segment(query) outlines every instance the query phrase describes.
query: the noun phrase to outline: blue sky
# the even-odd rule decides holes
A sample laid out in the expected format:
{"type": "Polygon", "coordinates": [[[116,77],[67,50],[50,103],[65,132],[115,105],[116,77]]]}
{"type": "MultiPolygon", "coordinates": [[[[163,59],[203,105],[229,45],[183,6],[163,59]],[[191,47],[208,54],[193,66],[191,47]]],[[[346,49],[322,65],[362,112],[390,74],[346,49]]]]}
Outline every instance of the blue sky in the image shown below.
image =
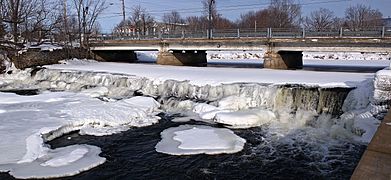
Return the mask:
{"type": "MultiPolygon", "coordinates": [[[[146,9],[150,14],[154,16],[159,22],[164,14],[172,10],[178,10],[182,16],[202,15],[202,5],[201,0],[125,0],[126,13],[130,12],[133,6],[139,5],[146,9]]],[[[302,11],[304,16],[308,14],[312,11],[322,7],[330,9],[338,16],[342,17],[346,8],[352,5],[361,4],[369,5],[373,8],[381,11],[385,17],[391,16],[391,0],[294,0],[298,3],[302,4],[302,11]]],[[[217,6],[219,13],[232,20],[235,20],[239,18],[241,14],[251,10],[258,10],[267,7],[269,0],[216,0],[217,6]]],[[[103,32],[111,32],[112,28],[122,20],[121,11],[121,0],[107,0],[107,4],[111,4],[108,9],[103,13],[99,19],[103,32]]]]}

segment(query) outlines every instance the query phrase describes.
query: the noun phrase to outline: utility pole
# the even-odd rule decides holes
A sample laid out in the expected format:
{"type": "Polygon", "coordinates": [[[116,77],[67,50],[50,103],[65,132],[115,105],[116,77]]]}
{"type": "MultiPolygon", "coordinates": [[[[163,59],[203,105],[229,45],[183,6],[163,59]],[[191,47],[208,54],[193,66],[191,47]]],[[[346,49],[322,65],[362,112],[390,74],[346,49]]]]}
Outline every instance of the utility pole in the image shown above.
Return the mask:
{"type": "Polygon", "coordinates": [[[83,8],[83,43],[84,45],[89,42],[86,41],[88,41],[86,35],[86,28],[87,26],[86,17],[88,14],[88,6],[84,7],[83,8]]]}
{"type": "Polygon", "coordinates": [[[213,26],[212,19],[212,11],[213,5],[215,2],[215,0],[208,0],[209,2],[208,6],[209,5],[208,13],[209,11],[209,17],[208,32],[208,39],[211,39],[212,37],[212,30],[213,26]]]}
{"type": "Polygon", "coordinates": [[[123,18],[123,22],[124,24],[126,19],[125,12],[125,5],[124,1],[126,0],[121,0],[122,2],[122,12],[123,18]]]}
{"type": "MultiPolygon", "coordinates": [[[[63,0],[63,10],[64,24],[65,28],[64,26],[65,34],[65,39],[70,41],[70,38],[67,36],[69,36],[68,31],[67,16],[67,0],[63,0]]],[[[68,43],[69,42],[65,42],[65,47],[67,47],[68,43]]]]}
{"type": "Polygon", "coordinates": [[[258,31],[257,30],[257,21],[255,19],[254,26],[254,32],[258,31]]]}

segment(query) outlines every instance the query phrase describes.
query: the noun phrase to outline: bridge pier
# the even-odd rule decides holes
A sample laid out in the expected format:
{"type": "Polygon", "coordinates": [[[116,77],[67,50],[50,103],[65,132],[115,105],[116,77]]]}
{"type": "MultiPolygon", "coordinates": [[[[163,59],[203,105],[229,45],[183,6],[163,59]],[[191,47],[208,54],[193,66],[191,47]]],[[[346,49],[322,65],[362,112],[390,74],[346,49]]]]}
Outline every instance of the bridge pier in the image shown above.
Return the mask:
{"type": "Polygon", "coordinates": [[[92,55],[94,59],[99,61],[114,62],[133,62],[137,61],[137,56],[135,52],[130,50],[102,50],[98,51],[92,51],[91,55],[92,55]]]}
{"type": "Polygon", "coordinates": [[[164,51],[159,52],[157,59],[157,64],[164,65],[188,66],[205,66],[207,63],[206,51],[182,51],[176,50],[172,52],[168,52],[164,51]]]}
{"type": "Polygon", "coordinates": [[[272,51],[269,51],[265,53],[264,60],[264,68],[275,69],[299,69],[303,68],[302,51],[280,51],[276,52],[272,51]]]}

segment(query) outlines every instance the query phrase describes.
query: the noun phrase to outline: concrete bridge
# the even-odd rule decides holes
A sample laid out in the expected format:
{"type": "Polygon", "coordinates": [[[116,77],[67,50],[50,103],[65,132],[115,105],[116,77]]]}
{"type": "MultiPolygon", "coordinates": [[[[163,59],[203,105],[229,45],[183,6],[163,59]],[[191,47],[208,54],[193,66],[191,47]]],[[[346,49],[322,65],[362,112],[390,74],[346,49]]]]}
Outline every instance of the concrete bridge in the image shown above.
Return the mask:
{"type": "Polygon", "coordinates": [[[166,65],[186,65],[199,66],[207,63],[206,55],[206,51],[256,51],[265,50],[264,63],[264,68],[279,69],[296,69],[301,68],[303,64],[302,57],[302,52],[370,52],[391,53],[391,37],[373,38],[342,37],[303,37],[301,38],[234,38],[202,39],[198,38],[190,39],[185,39],[181,38],[175,39],[161,39],[129,40],[96,40],[89,44],[90,49],[98,60],[111,61],[127,61],[131,62],[137,59],[134,51],[160,51],[156,63],[166,65]]]}

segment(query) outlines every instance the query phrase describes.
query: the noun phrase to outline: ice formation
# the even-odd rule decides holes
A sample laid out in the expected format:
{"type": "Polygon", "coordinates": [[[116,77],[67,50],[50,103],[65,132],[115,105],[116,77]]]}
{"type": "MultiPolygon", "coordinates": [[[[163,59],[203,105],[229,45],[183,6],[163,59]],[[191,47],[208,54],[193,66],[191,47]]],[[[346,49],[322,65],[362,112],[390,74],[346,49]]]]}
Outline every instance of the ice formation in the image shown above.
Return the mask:
{"type": "Polygon", "coordinates": [[[207,126],[193,125],[180,125],[182,126],[166,129],[161,133],[162,139],[156,146],[156,151],[163,153],[174,155],[208,154],[234,153],[238,152],[242,150],[246,140],[234,134],[231,130],[222,128],[215,128],[207,126]]]}
{"type": "Polygon", "coordinates": [[[71,176],[90,169],[104,163],[106,159],[98,156],[101,152],[100,148],[94,146],[86,145],[74,145],[61,148],[53,149],[49,149],[45,154],[31,162],[12,164],[0,165],[0,171],[4,171],[6,170],[10,172],[10,174],[16,178],[24,179],[28,179],[35,178],[33,179],[44,178],[53,178],[67,176],[71,176]]]}
{"type": "MultiPolygon", "coordinates": [[[[146,126],[158,122],[159,105],[166,112],[180,112],[191,116],[180,119],[182,121],[191,119],[206,120],[227,125],[232,128],[252,127],[267,124],[278,131],[284,129],[279,135],[283,136],[295,128],[304,128],[309,125],[317,128],[333,137],[354,139],[365,142],[369,142],[378,125],[379,119],[389,108],[390,99],[389,86],[391,77],[389,68],[381,71],[374,76],[370,73],[329,73],[268,70],[211,68],[174,67],[151,65],[103,63],[75,59],[60,65],[48,66],[44,69],[15,70],[12,74],[1,75],[0,89],[31,89],[63,91],[68,92],[45,92],[36,96],[22,96],[9,93],[0,93],[0,133],[2,137],[0,144],[0,152],[8,152],[0,154],[0,171],[9,171],[13,175],[19,177],[43,177],[43,174],[25,174],[25,168],[32,167],[48,172],[45,168],[53,168],[53,162],[57,162],[61,159],[68,159],[61,168],[70,165],[86,170],[104,162],[98,155],[97,147],[83,145],[66,149],[51,149],[45,145],[45,142],[69,132],[79,130],[79,134],[87,134],[99,136],[122,132],[133,126],[146,126]],[[85,159],[86,163],[81,166],[75,166],[85,159]],[[138,94],[142,94],[150,97],[133,96],[138,94]],[[158,99],[159,103],[151,97],[158,99]]],[[[239,140],[229,129],[219,130],[203,126],[180,126],[179,129],[169,129],[162,133],[163,141],[157,145],[157,149],[171,154],[214,153],[234,153],[243,148],[244,139],[239,140]],[[206,141],[189,143],[194,136],[206,141]],[[218,146],[211,146],[202,142],[217,143],[218,146]]],[[[53,177],[71,175],[79,171],[66,168],[48,176],[53,177]]]]}
{"type": "Polygon", "coordinates": [[[259,126],[270,122],[277,119],[275,115],[272,111],[256,109],[251,109],[253,110],[246,110],[231,112],[221,112],[216,114],[214,118],[214,122],[230,125],[230,127],[237,128],[245,128],[259,126]]]}
{"type": "Polygon", "coordinates": [[[32,178],[55,177],[67,176],[76,174],[94,167],[104,162],[104,158],[99,157],[100,150],[98,147],[83,145],[54,149],[50,149],[45,142],[72,131],[80,130],[80,134],[86,134],[99,136],[122,132],[133,126],[141,127],[153,124],[158,122],[159,117],[155,116],[158,112],[157,110],[160,105],[153,98],[147,97],[136,97],[115,101],[106,102],[80,94],[65,92],[45,92],[41,94],[33,96],[23,96],[10,93],[0,93],[0,108],[2,112],[0,115],[0,132],[2,139],[0,142],[0,151],[5,153],[0,153],[0,171],[10,171],[10,174],[19,178],[32,178]],[[60,161],[66,164],[59,164],[60,161]]]}

